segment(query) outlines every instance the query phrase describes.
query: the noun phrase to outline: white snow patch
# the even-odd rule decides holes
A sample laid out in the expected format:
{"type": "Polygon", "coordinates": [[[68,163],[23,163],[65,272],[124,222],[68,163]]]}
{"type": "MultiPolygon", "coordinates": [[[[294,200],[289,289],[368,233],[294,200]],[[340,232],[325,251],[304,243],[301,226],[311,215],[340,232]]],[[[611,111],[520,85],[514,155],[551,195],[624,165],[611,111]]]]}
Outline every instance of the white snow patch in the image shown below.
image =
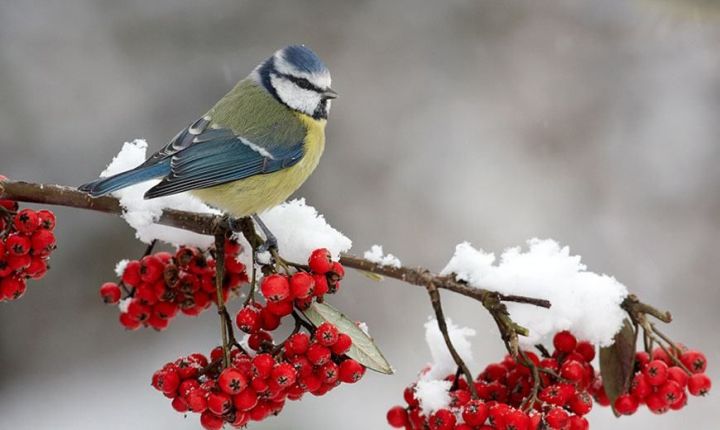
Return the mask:
{"type": "Polygon", "coordinates": [[[366,335],[371,337],[369,330],[369,328],[366,322],[358,321],[356,324],[360,330],[362,330],[366,335]]]}
{"type": "MultiPolygon", "coordinates": [[[[431,380],[437,380],[442,379],[456,372],[457,366],[448,349],[438,325],[437,319],[429,319],[425,324],[425,338],[433,360],[428,371],[421,378],[431,380]]],[[[468,338],[476,336],[476,331],[471,328],[455,326],[449,318],[446,321],[450,338],[457,352],[466,364],[473,362],[473,356],[471,348],[471,343],[468,338]]]]}
{"type": "Polygon", "coordinates": [[[540,343],[550,344],[555,333],[562,330],[570,330],[578,337],[603,346],[609,345],[616,332],[620,329],[625,313],[619,306],[628,293],[627,288],[612,277],[587,271],[579,256],[570,255],[569,247],[562,247],[554,240],[534,239],[527,241],[529,249],[525,253],[518,247],[505,250],[497,264],[494,254],[475,249],[468,242],[457,245],[455,253],[441,275],[455,273],[457,277],[473,286],[503,293],[521,295],[549,300],[552,305],[550,310],[531,305],[507,302],[507,307],[514,321],[530,330],[529,337],[520,337],[521,345],[528,347],[540,343]]]}
{"type": "Polygon", "coordinates": [[[122,277],[126,267],[128,264],[130,260],[126,259],[123,259],[118,262],[115,267],[115,272],[118,277],[122,277]]]}
{"type": "Polygon", "coordinates": [[[118,302],[118,307],[121,313],[123,313],[127,312],[129,306],[132,301],[132,297],[128,297],[124,299],[123,299],[118,302]]]}
{"type": "MultiPolygon", "coordinates": [[[[112,195],[118,198],[124,210],[123,217],[129,225],[136,230],[136,238],[145,243],[151,243],[155,238],[177,246],[186,245],[206,248],[213,244],[213,237],[199,234],[176,228],[156,224],[164,209],[168,208],[193,212],[215,214],[220,214],[220,212],[204,204],[198,199],[187,192],[148,200],[144,199],[145,192],[160,181],[150,180],[113,192],[112,195]]],[[[120,152],[100,176],[106,177],[126,171],[138,166],[146,159],[147,142],[141,139],[137,139],[131,142],[126,142],[120,152]]]]}
{"type": "Polygon", "coordinates": [[[364,258],[369,261],[378,264],[382,266],[387,266],[391,267],[400,268],[402,265],[401,261],[398,258],[391,254],[384,254],[382,245],[373,245],[370,250],[366,251],[364,254],[364,258]]]}
{"type": "Polygon", "coordinates": [[[425,415],[429,415],[437,410],[448,407],[451,401],[449,390],[453,384],[449,381],[441,380],[422,380],[422,379],[416,383],[415,392],[415,398],[419,401],[421,409],[425,415]]]}
{"type": "Polygon", "coordinates": [[[318,213],[315,208],[306,204],[303,198],[286,202],[263,213],[260,217],[277,239],[280,252],[283,258],[295,262],[301,263],[306,261],[313,250],[319,248],[328,248],[334,260],[338,259],[341,252],[349,250],[352,244],[351,240],[327,223],[323,215],[318,213]]]}

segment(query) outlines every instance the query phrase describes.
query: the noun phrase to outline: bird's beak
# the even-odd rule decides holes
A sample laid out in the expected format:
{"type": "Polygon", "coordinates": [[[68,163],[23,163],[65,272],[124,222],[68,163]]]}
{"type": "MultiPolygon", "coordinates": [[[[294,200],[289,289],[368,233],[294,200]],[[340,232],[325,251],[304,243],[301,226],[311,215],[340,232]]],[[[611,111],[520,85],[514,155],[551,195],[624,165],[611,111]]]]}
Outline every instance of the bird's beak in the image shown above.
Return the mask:
{"type": "Polygon", "coordinates": [[[323,97],[327,99],[334,99],[338,97],[338,93],[334,90],[333,89],[328,87],[323,93],[323,97]]]}

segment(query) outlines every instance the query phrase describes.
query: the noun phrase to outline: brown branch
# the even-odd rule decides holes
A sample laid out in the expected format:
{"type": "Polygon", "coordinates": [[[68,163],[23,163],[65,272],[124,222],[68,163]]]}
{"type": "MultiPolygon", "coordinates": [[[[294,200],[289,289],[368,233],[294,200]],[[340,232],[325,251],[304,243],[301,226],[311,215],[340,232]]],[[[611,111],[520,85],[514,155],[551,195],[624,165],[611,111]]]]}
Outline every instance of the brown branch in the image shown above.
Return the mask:
{"type": "MultiPolygon", "coordinates": [[[[552,305],[546,300],[514,295],[504,295],[484,289],[472,287],[456,280],[453,276],[442,276],[434,274],[423,268],[415,268],[383,266],[353,255],[343,254],[339,260],[344,266],[400,280],[424,288],[431,282],[439,289],[445,289],[484,302],[489,296],[498,297],[501,301],[523,303],[548,308],[552,305]]],[[[0,199],[56,205],[91,210],[118,215],[122,214],[123,210],[117,199],[109,196],[93,198],[75,188],[57,185],[39,184],[17,181],[0,181],[0,199]]],[[[166,209],[156,223],[190,231],[201,234],[212,235],[226,232],[229,220],[225,217],[166,209]]],[[[241,230],[246,237],[257,237],[251,218],[243,218],[237,221],[241,230]]],[[[253,248],[258,244],[251,242],[253,248]]]]}
{"type": "Polygon", "coordinates": [[[450,338],[447,325],[442,307],[440,294],[437,288],[434,284],[430,283],[426,285],[426,286],[440,331],[442,334],[449,352],[460,370],[461,369],[466,379],[473,399],[478,399],[478,394],[474,383],[472,374],[466,364],[460,356],[450,338]]]}

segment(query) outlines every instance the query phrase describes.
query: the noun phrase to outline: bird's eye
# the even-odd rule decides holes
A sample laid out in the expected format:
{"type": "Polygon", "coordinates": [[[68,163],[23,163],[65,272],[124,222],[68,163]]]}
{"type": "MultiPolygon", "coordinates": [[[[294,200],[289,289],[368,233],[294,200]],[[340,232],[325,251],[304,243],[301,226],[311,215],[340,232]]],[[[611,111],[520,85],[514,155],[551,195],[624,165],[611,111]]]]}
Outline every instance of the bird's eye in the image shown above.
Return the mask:
{"type": "Polygon", "coordinates": [[[296,84],[300,87],[307,90],[314,90],[315,86],[308,81],[309,80],[302,78],[300,78],[296,80],[296,84]]]}

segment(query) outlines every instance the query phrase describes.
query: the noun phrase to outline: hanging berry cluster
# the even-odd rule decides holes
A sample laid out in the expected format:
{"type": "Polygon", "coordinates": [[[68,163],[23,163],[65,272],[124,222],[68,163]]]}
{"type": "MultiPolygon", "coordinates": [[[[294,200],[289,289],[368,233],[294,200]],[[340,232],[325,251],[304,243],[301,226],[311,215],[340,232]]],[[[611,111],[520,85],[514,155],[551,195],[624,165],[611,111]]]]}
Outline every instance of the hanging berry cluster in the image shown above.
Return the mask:
{"type": "MultiPolygon", "coordinates": [[[[635,356],[634,368],[635,372],[632,378],[629,391],[617,397],[613,404],[615,412],[621,415],[633,415],[641,405],[646,405],[647,409],[656,414],[662,414],[672,410],[680,410],[687,405],[688,395],[702,396],[708,393],[711,387],[711,379],[704,373],[708,364],[705,355],[701,352],[680,347],[676,350],[666,350],[657,347],[649,355],[646,351],[637,352],[635,356]]],[[[604,390],[601,383],[597,383],[594,395],[597,403],[603,406],[610,406],[611,402],[604,390]]]]}
{"type": "MultiPolygon", "coordinates": [[[[128,330],[134,330],[142,326],[151,327],[157,330],[164,330],[179,312],[191,316],[196,316],[208,308],[217,301],[215,279],[215,258],[211,252],[205,252],[193,247],[181,247],[174,255],[167,252],[157,252],[129,262],[125,265],[119,282],[107,282],[100,287],[100,295],[106,304],[120,304],[119,322],[128,330]]],[[[243,264],[236,258],[242,251],[241,245],[231,239],[226,239],[225,243],[223,292],[225,300],[234,291],[249,281],[243,264]]]]}
{"type": "Polygon", "coordinates": [[[260,292],[265,301],[264,305],[254,300],[250,300],[236,315],[236,323],[239,329],[250,335],[249,340],[251,347],[266,342],[272,342],[272,336],[268,333],[279,327],[283,318],[293,313],[293,309],[306,310],[314,300],[322,301],[325,294],[334,294],[339,290],[341,281],[344,275],[344,269],[340,263],[332,261],[328,249],[321,248],[313,251],[308,260],[308,271],[299,271],[291,275],[283,274],[271,274],[263,278],[260,282],[260,292]]]}
{"type": "Polygon", "coordinates": [[[439,409],[428,415],[423,413],[420,400],[415,395],[414,385],[406,388],[404,395],[407,407],[397,406],[388,411],[387,420],[392,427],[414,430],[534,430],[545,429],[584,430],[590,427],[584,416],[592,409],[592,398],[588,391],[597,376],[591,362],[595,356],[595,347],[586,341],[578,342],[570,332],[559,332],[554,339],[555,352],[551,356],[540,359],[537,355],[529,351],[523,351],[518,358],[507,355],[502,362],[489,364],[473,383],[479,399],[472,399],[467,380],[450,375],[445,379],[454,383],[450,393],[451,403],[445,408],[439,409]]]}
{"type": "Polygon", "coordinates": [[[222,346],[211,351],[210,360],[201,354],[193,354],[167,364],[153,375],[152,385],[172,400],[172,407],[180,413],[192,412],[200,414],[201,425],[207,430],[218,430],[226,423],[236,427],[242,427],[250,421],[261,421],[270,416],[279,414],[288,400],[300,400],[306,392],[319,397],[343,383],[356,383],[363,375],[366,368],[345,355],[352,344],[350,337],[338,332],[337,328],[326,322],[317,328],[311,336],[301,331],[291,335],[282,346],[262,353],[263,348],[249,353],[239,348],[232,348],[230,355],[230,365],[222,368],[223,356],[222,346]]]}
{"type": "MultiPolygon", "coordinates": [[[[48,269],[48,260],[52,251],[56,248],[56,239],[53,232],[55,225],[55,216],[52,211],[46,210],[19,209],[17,202],[8,200],[0,200],[0,302],[16,300],[23,295],[27,287],[27,279],[40,279],[45,275],[48,269]]],[[[0,180],[6,179],[0,175],[0,180]]]]}

